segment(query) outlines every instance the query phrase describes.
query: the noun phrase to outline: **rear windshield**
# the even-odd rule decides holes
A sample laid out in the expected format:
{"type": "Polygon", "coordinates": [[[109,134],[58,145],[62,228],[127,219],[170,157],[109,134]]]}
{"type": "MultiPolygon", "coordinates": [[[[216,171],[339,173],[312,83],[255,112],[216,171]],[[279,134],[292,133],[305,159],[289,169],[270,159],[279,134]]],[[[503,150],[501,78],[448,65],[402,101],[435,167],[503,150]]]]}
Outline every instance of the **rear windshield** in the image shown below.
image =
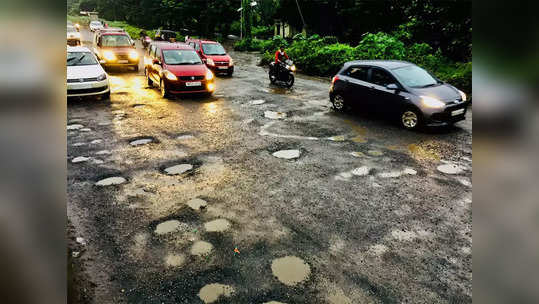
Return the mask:
{"type": "Polygon", "coordinates": [[[131,41],[127,35],[103,35],[101,39],[101,46],[108,47],[116,47],[127,46],[131,46],[131,41]]]}
{"type": "Polygon", "coordinates": [[[202,64],[201,60],[197,53],[193,50],[163,50],[164,62],[169,65],[185,65],[202,64]]]}
{"type": "Polygon", "coordinates": [[[425,70],[417,66],[413,65],[409,65],[407,66],[393,69],[393,73],[397,76],[398,80],[405,84],[407,86],[417,88],[433,86],[439,82],[429,73],[425,70]]]}
{"type": "Polygon", "coordinates": [[[68,52],[67,55],[67,66],[74,66],[93,65],[97,65],[98,63],[92,53],[88,52],[68,52]]]}
{"type": "Polygon", "coordinates": [[[101,22],[97,21],[93,21],[89,24],[96,25],[101,25],[101,22]]]}
{"type": "Polygon", "coordinates": [[[202,46],[203,50],[206,55],[225,55],[226,53],[225,49],[219,44],[212,43],[210,44],[202,44],[202,46]]]}

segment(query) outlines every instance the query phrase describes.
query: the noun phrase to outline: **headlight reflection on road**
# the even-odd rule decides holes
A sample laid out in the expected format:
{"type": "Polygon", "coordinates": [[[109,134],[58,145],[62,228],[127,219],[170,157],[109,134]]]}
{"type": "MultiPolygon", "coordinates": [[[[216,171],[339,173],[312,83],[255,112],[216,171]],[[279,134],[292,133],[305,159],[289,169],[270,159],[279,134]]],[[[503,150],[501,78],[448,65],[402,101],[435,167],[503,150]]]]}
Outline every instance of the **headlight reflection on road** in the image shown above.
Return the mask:
{"type": "Polygon", "coordinates": [[[218,105],[215,103],[207,103],[204,108],[207,112],[207,113],[211,114],[215,114],[218,110],[218,105]]]}

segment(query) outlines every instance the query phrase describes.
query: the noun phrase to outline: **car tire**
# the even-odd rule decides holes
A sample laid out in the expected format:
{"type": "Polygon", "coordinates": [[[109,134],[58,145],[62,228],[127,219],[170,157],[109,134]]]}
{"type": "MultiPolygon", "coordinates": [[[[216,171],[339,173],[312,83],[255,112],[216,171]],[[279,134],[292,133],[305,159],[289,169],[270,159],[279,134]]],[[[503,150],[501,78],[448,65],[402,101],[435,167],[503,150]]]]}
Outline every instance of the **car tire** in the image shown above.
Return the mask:
{"type": "Polygon", "coordinates": [[[422,117],[421,112],[416,109],[412,108],[408,108],[401,112],[401,113],[399,117],[400,125],[404,128],[408,130],[415,130],[419,128],[422,124],[422,117]]]}
{"type": "Polygon", "coordinates": [[[138,72],[139,71],[139,67],[140,66],[136,65],[134,66],[133,67],[135,72],[138,72]]]}
{"type": "Polygon", "coordinates": [[[147,84],[150,88],[151,87],[153,86],[153,82],[150,77],[147,69],[145,69],[145,74],[147,78],[147,84]]]}
{"type": "Polygon", "coordinates": [[[234,74],[232,73],[234,72],[230,71],[228,73],[227,71],[227,76],[230,77],[234,74]]]}
{"type": "Polygon", "coordinates": [[[346,103],[344,98],[343,96],[339,94],[335,94],[331,100],[334,110],[342,112],[345,111],[346,107],[346,103]]]}
{"type": "Polygon", "coordinates": [[[166,87],[165,83],[161,80],[160,85],[161,96],[164,98],[169,98],[170,96],[170,95],[166,87]]]}
{"type": "Polygon", "coordinates": [[[103,94],[102,95],[101,99],[104,100],[110,100],[110,89],[109,91],[103,94]]]}

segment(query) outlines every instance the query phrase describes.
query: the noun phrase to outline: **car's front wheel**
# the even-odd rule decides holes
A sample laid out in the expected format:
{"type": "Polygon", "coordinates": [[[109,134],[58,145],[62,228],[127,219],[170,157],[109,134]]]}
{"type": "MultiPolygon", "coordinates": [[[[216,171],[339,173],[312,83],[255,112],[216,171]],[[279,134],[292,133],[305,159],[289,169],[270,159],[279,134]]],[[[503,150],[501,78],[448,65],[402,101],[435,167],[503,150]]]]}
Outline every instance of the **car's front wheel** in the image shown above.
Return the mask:
{"type": "Polygon", "coordinates": [[[153,81],[151,80],[147,67],[145,70],[145,74],[147,78],[147,84],[150,88],[151,87],[153,86],[153,81]]]}
{"type": "Polygon", "coordinates": [[[421,114],[416,109],[408,108],[401,113],[400,118],[400,125],[406,129],[411,130],[417,129],[421,124],[421,114]]]}
{"type": "Polygon", "coordinates": [[[345,101],[343,96],[339,94],[336,94],[333,98],[332,100],[333,108],[338,111],[344,111],[345,109],[345,101]]]}
{"type": "Polygon", "coordinates": [[[110,100],[110,89],[109,91],[103,94],[102,95],[101,99],[104,100],[110,100]]]}
{"type": "Polygon", "coordinates": [[[169,98],[170,96],[165,84],[162,79],[160,83],[161,96],[164,98],[169,98]]]}

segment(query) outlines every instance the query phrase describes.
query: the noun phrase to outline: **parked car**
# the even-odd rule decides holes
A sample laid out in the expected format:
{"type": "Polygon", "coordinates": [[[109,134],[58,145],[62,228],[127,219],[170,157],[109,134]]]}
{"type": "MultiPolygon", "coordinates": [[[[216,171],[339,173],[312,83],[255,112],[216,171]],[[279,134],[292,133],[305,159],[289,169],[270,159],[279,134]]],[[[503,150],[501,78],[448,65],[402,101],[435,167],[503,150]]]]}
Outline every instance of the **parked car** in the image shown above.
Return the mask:
{"type": "Polygon", "coordinates": [[[441,81],[427,71],[411,63],[403,61],[395,61],[375,60],[369,61],[360,60],[345,63],[339,72],[333,77],[329,95],[334,108],[341,111],[351,107],[360,107],[364,109],[374,111],[398,120],[401,126],[407,129],[415,129],[422,125],[439,125],[452,124],[464,119],[467,109],[466,94],[451,85],[441,81]]]}
{"type": "Polygon", "coordinates": [[[74,47],[67,46],[67,97],[74,97],[87,96],[94,95],[101,96],[105,99],[110,98],[110,88],[108,76],[93,53],[88,48],[80,46],[74,47]]]}
{"type": "Polygon", "coordinates": [[[81,37],[80,33],[76,30],[75,26],[71,25],[67,25],[67,44],[71,46],[81,45],[81,37]]]}
{"type": "Polygon", "coordinates": [[[89,25],[90,31],[94,32],[94,31],[105,28],[104,27],[103,24],[99,21],[97,20],[93,20],[95,21],[91,21],[89,25]]]}
{"type": "Polygon", "coordinates": [[[215,73],[225,73],[229,76],[233,75],[234,69],[234,62],[232,58],[228,55],[222,45],[217,42],[213,41],[204,40],[196,39],[188,39],[186,42],[195,49],[195,50],[199,55],[204,63],[215,73]]]}
{"type": "Polygon", "coordinates": [[[175,42],[175,40],[177,36],[176,32],[170,30],[166,30],[158,29],[155,34],[154,39],[154,40],[159,41],[164,41],[175,42]]]}
{"type": "Polygon", "coordinates": [[[112,29],[98,30],[94,36],[94,53],[104,67],[115,66],[120,66],[131,67],[137,72],[139,68],[139,55],[135,47],[135,43],[125,31],[112,29]]]}
{"type": "Polygon", "coordinates": [[[145,74],[147,78],[147,82],[149,86],[158,85],[162,96],[166,98],[172,94],[191,93],[203,93],[210,95],[215,91],[214,76],[211,70],[206,67],[196,52],[191,47],[183,43],[155,42],[154,40],[150,45],[145,56],[145,74]]]}

